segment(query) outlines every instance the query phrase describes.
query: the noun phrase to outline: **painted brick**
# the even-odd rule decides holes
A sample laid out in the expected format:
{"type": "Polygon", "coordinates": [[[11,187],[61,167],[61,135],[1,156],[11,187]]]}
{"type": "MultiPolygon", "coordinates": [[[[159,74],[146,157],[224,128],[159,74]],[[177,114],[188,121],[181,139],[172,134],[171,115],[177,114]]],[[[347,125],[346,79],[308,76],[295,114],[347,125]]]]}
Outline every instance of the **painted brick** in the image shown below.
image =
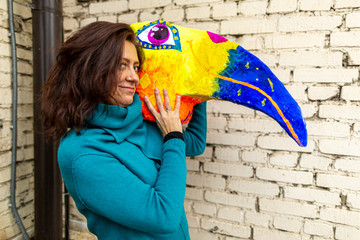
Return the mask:
{"type": "MultiPolygon", "coordinates": [[[[323,67],[327,66],[342,67],[342,60],[343,54],[340,52],[324,52],[304,51],[298,52],[281,52],[279,62],[280,66],[304,66],[323,67]]],[[[306,71],[310,71],[307,68],[306,71]]]]}
{"type": "Polygon", "coordinates": [[[355,123],[353,126],[353,128],[354,136],[359,137],[360,137],[360,123],[355,123]]]}
{"type": "Polygon", "coordinates": [[[276,229],[299,233],[303,225],[303,221],[301,219],[287,216],[283,216],[279,215],[281,216],[275,216],[274,218],[274,222],[273,224],[276,229]]]}
{"type": "Polygon", "coordinates": [[[360,87],[356,86],[343,86],[341,92],[341,98],[347,100],[359,101],[360,99],[360,87]]]}
{"type": "Polygon", "coordinates": [[[185,200],[184,203],[184,208],[186,213],[188,213],[192,212],[192,209],[193,201],[185,200]]]}
{"type": "Polygon", "coordinates": [[[249,178],[253,176],[253,168],[249,166],[240,165],[227,163],[227,164],[212,162],[205,162],[204,165],[204,171],[207,172],[219,174],[224,175],[232,176],[249,178]]]}
{"type": "Polygon", "coordinates": [[[359,27],[360,27],[360,13],[358,12],[354,13],[350,13],[346,15],[346,27],[350,28],[359,27]]]}
{"type": "Polygon", "coordinates": [[[242,223],[244,218],[244,211],[241,210],[237,208],[229,207],[220,207],[217,217],[223,219],[235,222],[242,223]]]}
{"type": "Polygon", "coordinates": [[[303,168],[311,169],[328,170],[332,162],[332,159],[330,158],[319,156],[311,154],[302,154],[301,156],[300,163],[300,167],[303,168]]]}
{"type": "Polygon", "coordinates": [[[203,230],[199,228],[197,229],[191,228],[190,227],[189,232],[191,239],[206,240],[218,240],[218,237],[214,234],[210,232],[203,230]]]}
{"type": "Polygon", "coordinates": [[[270,33],[275,32],[277,27],[277,23],[276,19],[271,18],[265,19],[258,19],[240,18],[242,19],[232,20],[222,21],[221,24],[221,29],[220,34],[245,34],[266,33],[270,33]]]}
{"type": "Polygon", "coordinates": [[[302,152],[312,152],[315,148],[315,143],[312,139],[308,139],[308,145],[305,147],[299,147],[294,140],[289,137],[284,137],[264,136],[260,136],[258,139],[258,145],[259,147],[264,149],[279,150],[291,151],[302,152]]]}
{"type": "Polygon", "coordinates": [[[239,13],[243,15],[264,15],[266,14],[267,6],[267,1],[263,0],[259,0],[261,1],[240,1],[239,4],[239,13]]]}
{"type": "Polygon", "coordinates": [[[225,179],[221,177],[217,176],[205,175],[200,175],[196,174],[188,173],[187,180],[187,184],[192,186],[203,187],[207,187],[217,189],[224,189],[225,187],[225,179]]]}
{"type": "Polygon", "coordinates": [[[170,9],[172,10],[167,10],[162,13],[162,19],[166,21],[175,22],[180,22],[184,20],[184,15],[185,17],[184,10],[185,9],[170,9]]]}
{"type": "Polygon", "coordinates": [[[208,6],[204,6],[202,7],[195,7],[186,9],[186,18],[189,19],[209,19],[210,17],[210,7],[208,6]]]}
{"type": "Polygon", "coordinates": [[[276,121],[272,120],[258,119],[254,119],[232,118],[229,122],[229,127],[230,129],[239,130],[250,132],[265,132],[267,133],[282,132],[282,128],[280,126],[276,121]]]}
{"type": "Polygon", "coordinates": [[[82,17],[88,13],[88,8],[82,7],[81,5],[73,6],[64,7],[64,3],[63,6],[63,15],[69,17],[82,17]]]}
{"type": "Polygon", "coordinates": [[[296,153],[280,152],[276,152],[270,155],[270,162],[272,165],[288,167],[295,167],[297,164],[299,155],[296,153]]]}
{"type": "Polygon", "coordinates": [[[340,16],[304,16],[302,17],[280,17],[279,22],[279,31],[282,32],[308,31],[332,30],[338,27],[342,24],[342,17],[340,16]]]}
{"type": "Polygon", "coordinates": [[[300,33],[296,34],[277,34],[273,35],[265,36],[265,48],[276,49],[281,49],[292,48],[290,49],[299,48],[307,48],[320,47],[324,46],[325,40],[325,34],[313,33],[300,33]]]}
{"type": "Polygon", "coordinates": [[[360,213],[358,212],[353,212],[345,210],[340,209],[328,208],[321,208],[320,211],[320,219],[323,220],[341,224],[353,226],[360,226],[360,213]]]}
{"type": "Polygon", "coordinates": [[[350,128],[349,124],[334,122],[329,122],[311,121],[307,121],[307,125],[308,135],[313,136],[318,136],[339,137],[346,137],[350,136],[350,128]]]}
{"type": "Polygon", "coordinates": [[[218,192],[206,190],[205,193],[205,200],[209,202],[226,205],[227,206],[233,206],[243,208],[251,209],[255,209],[256,198],[254,197],[250,197],[242,195],[233,194],[222,192],[218,192]]]}
{"type": "Polygon", "coordinates": [[[209,4],[207,3],[221,2],[221,0],[174,0],[174,3],[177,5],[189,5],[193,4],[192,5],[205,3],[209,4]]]}
{"type": "Polygon", "coordinates": [[[275,196],[279,194],[279,188],[277,184],[270,183],[266,182],[262,182],[256,181],[257,182],[252,181],[248,181],[243,179],[239,180],[231,179],[228,185],[228,188],[233,191],[238,191],[236,192],[255,194],[260,195],[271,196],[275,196]]]}
{"type": "Polygon", "coordinates": [[[310,118],[315,116],[315,113],[316,115],[318,111],[318,107],[317,104],[309,104],[299,103],[300,107],[302,111],[302,115],[304,119],[310,118]]]}
{"type": "Polygon", "coordinates": [[[257,35],[242,35],[234,41],[244,48],[249,51],[254,50],[259,50],[263,49],[263,38],[257,35]]]}
{"type": "Polygon", "coordinates": [[[360,195],[358,194],[348,193],[346,199],[346,205],[351,208],[356,209],[360,209],[360,195]]]}
{"type": "Polygon", "coordinates": [[[356,160],[353,160],[345,158],[339,158],[338,160],[337,158],[334,165],[335,169],[350,172],[360,172],[360,161],[356,160]]]}
{"type": "Polygon", "coordinates": [[[254,136],[250,134],[239,133],[208,133],[207,136],[207,143],[210,144],[233,145],[238,146],[253,146],[255,143],[255,136],[254,136]]]}
{"type": "Polygon", "coordinates": [[[304,102],[308,100],[307,97],[306,91],[308,87],[304,85],[294,84],[296,85],[287,85],[286,88],[290,94],[295,100],[299,102],[299,101],[303,101],[304,102]]]}
{"type": "Polygon", "coordinates": [[[284,197],[287,198],[302,200],[310,202],[315,202],[324,204],[337,205],[341,205],[341,201],[339,193],[331,192],[323,190],[309,188],[295,187],[286,186],[285,188],[284,186],[284,197]]]}
{"type": "Polygon", "coordinates": [[[215,129],[224,130],[227,124],[227,122],[226,118],[222,117],[208,117],[207,120],[207,128],[210,129],[215,129]]]}
{"type": "Polygon", "coordinates": [[[319,117],[321,118],[336,119],[353,119],[357,120],[360,119],[360,106],[350,105],[339,106],[335,105],[320,105],[319,108],[319,117]]]}
{"type": "MultiPolygon", "coordinates": [[[[89,13],[92,14],[108,13],[112,13],[126,11],[128,10],[128,1],[113,1],[109,2],[104,2],[94,3],[90,3],[89,8],[89,13]]],[[[134,1],[136,0],[130,0],[130,4],[134,1]]],[[[145,1],[148,2],[152,2],[150,1],[145,1]]],[[[145,5],[145,4],[146,3],[142,4],[145,5]]]]}
{"type": "Polygon", "coordinates": [[[343,189],[356,190],[354,191],[360,190],[360,179],[356,177],[341,176],[337,175],[326,174],[318,173],[316,179],[316,185],[321,187],[334,188],[343,189]]]}
{"type": "Polygon", "coordinates": [[[150,11],[152,12],[141,12],[139,18],[140,22],[147,21],[155,21],[159,19],[160,17],[160,16],[159,12],[155,11],[150,11]]]}
{"type": "Polygon", "coordinates": [[[260,213],[252,212],[246,212],[245,215],[245,223],[247,224],[264,227],[269,227],[272,221],[272,216],[260,213]]]}
{"type": "Polygon", "coordinates": [[[10,38],[8,34],[11,32],[7,29],[1,28],[0,29],[0,40],[6,42],[10,42],[10,38]]]}
{"type": "Polygon", "coordinates": [[[0,170],[0,183],[2,183],[10,181],[11,178],[10,174],[11,176],[10,172],[11,174],[10,170],[11,170],[8,166],[7,168],[1,169],[0,170]]]}
{"type": "Polygon", "coordinates": [[[335,32],[330,35],[330,45],[334,47],[344,46],[347,47],[351,47],[360,46],[358,39],[360,39],[360,31],[352,31],[348,32],[335,32]]]}
{"type": "Polygon", "coordinates": [[[139,0],[129,0],[129,8],[130,10],[139,9],[145,9],[147,8],[152,9],[156,7],[161,7],[165,6],[170,5],[172,1],[170,0],[149,0],[145,1],[139,0]]]}
{"type": "Polygon", "coordinates": [[[324,237],[329,238],[333,237],[333,229],[331,225],[316,221],[306,221],[304,225],[304,232],[311,235],[323,236],[324,237]]]}
{"type": "MultiPolygon", "coordinates": [[[[97,19],[95,18],[84,18],[86,19],[82,19],[80,22],[80,27],[83,27],[89,24],[97,21],[97,19]]],[[[121,22],[120,20],[119,22],[121,22]]]]}
{"type": "Polygon", "coordinates": [[[297,8],[297,0],[290,0],[286,1],[278,0],[271,0],[270,3],[270,4],[267,10],[268,13],[288,12],[294,12],[297,8]]]}
{"type": "Polygon", "coordinates": [[[233,114],[246,116],[250,116],[254,117],[255,115],[255,111],[252,109],[239,105],[230,102],[222,101],[209,101],[207,105],[207,112],[212,113],[216,113],[216,114],[220,113],[225,114],[233,114]]]}
{"type": "Polygon", "coordinates": [[[191,23],[187,22],[181,22],[181,26],[190,28],[202,30],[209,31],[215,33],[219,33],[219,23],[217,22],[211,21],[209,22],[195,22],[191,23]]]}
{"type": "Polygon", "coordinates": [[[16,41],[17,45],[19,45],[23,46],[27,48],[31,48],[32,46],[32,36],[28,34],[22,33],[15,33],[16,41]]]}
{"type": "Polygon", "coordinates": [[[253,51],[252,53],[257,57],[264,63],[269,67],[274,67],[278,65],[278,58],[277,54],[267,54],[261,51],[253,51]]]}
{"type": "Polygon", "coordinates": [[[294,202],[285,201],[281,200],[276,200],[266,199],[264,198],[259,200],[260,210],[261,211],[270,212],[279,214],[283,214],[297,216],[309,218],[316,218],[317,214],[317,207],[313,205],[294,202]]]}
{"type": "MultiPolygon", "coordinates": [[[[326,100],[334,97],[338,95],[339,93],[339,88],[337,87],[330,87],[322,86],[320,87],[316,86],[312,86],[308,88],[308,98],[311,100],[326,100]]],[[[305,76],[300,78],[297,78],[297,80],[306,80],[305,76]]],[[[315,81],[318,79],[312,78],[313,81],[315,81]]],[[[300,74],[307,75],[306,73],[302,73],[300,74]]],[[[337,81],[339,80],[331,79],[337,81]]]]}
{"type": "Polygon", "coordinates": [[[11,45],[7,44],[0,44],[0,56],[11,57],[11,45]]]}
{"type": "Polygon", "coordinates": [[[268,153],[262,151],[258,149],[259,150],[253,151],[244,151],[242,154],[242,160],[246,162],[259,163],[265,163],[267,161],[268,157],[268,153]]]}
{"type": "Polygon", "coordinates": [[[254,228],[254,240],[267,240],[271,239],[282,240],[302,240],[302,238],[300,234],[290,233],[282,231],[271,230],[267,229],[259,228],[255,227],[257,228],[254,228]]]}
{"type": "Polygon", "coordinates": [[[115,23],[117,22],[117,16],[112,15],[110,16],[102,16],[98,17],[98,21],[105,21],[115,23]]]}
{"type": "Polygon", "coordinates": [[[225,161],[231,161],[236,162],[234,161],[239,161],[239,153],[237,149],[229,148],[216,147],[215,150],[215,156],[218,160],[225,161]]]}
{"type": "Polygon", "coordinates": [[[328,11],[333,5],[333,1],[331,0],[300,0],[299,4],[300,8],[300,10],[307,11],[328,11]]]}
{"type": "Polygon", "coordinates": [[[216,214],[216,205],[212,204],[199,202],[195,202],[193,206],[194,212],[198,214],[210,216],[210,217],[214,217],[216,214]]]}
{"type": "Polygon", "coordinates": [[[202,158],[211,159],[213,154],[213,147],[205,147],[205,150],[203,154],[196,156],[196,158],[202,158]]]}
{"type": "Polygon", "coordinates": [[[335,8],[347,8],[360,7],[360,2],[357,0],[335,0],[335,8]]]}
{"type": "Polygon", "coordinates": [[[72,18],[64,18],[63,20],[63,24],[64,30],[74,30],[78,28],[79,27],[79,23],[76,19],[72,18]]]}
{"type": "Polygon", "coordinates": [[[31,61],[33,60],[33,52],[31,51],[19,48],[17,48],[17,57],[20,59],[31,61]]]}
{"type": "Polygon", "coordinates": [[[200,165],[199,161],[192,159],[187,158],[186,160],[187,164],[187,170],[190,171],[199,171],[200,165]]]}
{"type": "Polygon", "coordinates": [[[125,14],[121,14],[117,16],[117,21],[123,23],[131,24],[137,22],[138,22],[138,13],[134,12],[136,13],[125,14]]]}
{"type": "Polygon", "coordinates": [[[231,2],[229,3],[224,3],[213,5],[213,10],[212,14],[213,18],[223,18],[232,17],[237,15],[237,5],[235,2],[231,2]]]}
{"type": "Polygon", "coordinates": [[[354,227],[342,226],[336,226],[335,237],[335,239],[342,240],[358,240],[360,235],[360,230],[354,227]]]}
{"type": "Polygon", "coordinates": [[[193,216],[189,214],[188,213],[187,217],[189,228],[200,228],[200,218],[195,216],[193,216]]]}
{"type": "Polygon", "coordinates": [[[14,0],[13,3],[13,12],[16,16],[17,15],[21,16],[21,18],[26,19],[31,19],[32,17],[32,12],[30,7],[28,6],[23,5],[15,2],[14,0]]]}
{"type": "MultiPolygon", "coordinates": [[[[0,201],[1,201],[9,197],[10,197],[10,183],[5,183],[7,184],[1,184],[0,187],[0,201]]],[[[0,213],[4,210],[5,210],[8,208],[4,209],[3,210],[0,206],[0,213]]]]}
{"type": "Polygon", "coordinates": [[[278,78],[283,84],[289,83],[290,81],[290,70],[278,69],[271,69],[272,71],[278,78]]]}
{"type": "Polygon", "coordinates": [[[307,185],[311,185],[313,180],[313,174],[310,172],[305,172],[288,170],[265,168],[258,167],[256,170],[256,175],[259,179],[272,181],[283,182],[284,182],[307,185]]]}
{"type": "Polygon", "coordinates": [[[212,230],[212,232],[217,233],[226,234],[224,235],[229,235],[242,238],[249,238],[251,234],[251,231],[250,227],[244,226],[242,226],[238,224],[233,224],[222,221],[202,218],[201,223],[201,227],[206,230],[212,230]]]}

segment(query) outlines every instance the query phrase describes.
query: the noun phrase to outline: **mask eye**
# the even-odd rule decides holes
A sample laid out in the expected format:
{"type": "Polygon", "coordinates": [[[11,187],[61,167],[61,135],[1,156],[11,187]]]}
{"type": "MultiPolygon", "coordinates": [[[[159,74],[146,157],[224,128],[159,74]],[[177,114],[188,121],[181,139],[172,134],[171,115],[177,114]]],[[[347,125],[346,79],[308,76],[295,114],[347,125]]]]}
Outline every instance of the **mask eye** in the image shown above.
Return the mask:
{"type": "Polygon", "coordinates": [[[177,28],[167,22],[158,20],[145,25],[137,31],[137,39],[143,48],[156,50],[163,49],[175,49],[181,51],[181,47],[180,42],[179,33],[177,28]]]}

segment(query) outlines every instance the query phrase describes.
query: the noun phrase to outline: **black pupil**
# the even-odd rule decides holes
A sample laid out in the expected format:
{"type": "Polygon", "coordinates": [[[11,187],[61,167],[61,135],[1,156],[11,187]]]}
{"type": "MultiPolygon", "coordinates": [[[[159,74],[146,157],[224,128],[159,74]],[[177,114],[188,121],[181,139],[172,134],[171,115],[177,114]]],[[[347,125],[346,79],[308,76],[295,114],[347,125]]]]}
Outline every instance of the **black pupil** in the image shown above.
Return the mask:
{"type": "Polygon", "coordinates": [[[153,34],[154,32],[153,38],[157,39],[158,40],[166,39],[169,35],[167,28],[163,26],[159,26],[154,29],[153,30],[153,34]]]}

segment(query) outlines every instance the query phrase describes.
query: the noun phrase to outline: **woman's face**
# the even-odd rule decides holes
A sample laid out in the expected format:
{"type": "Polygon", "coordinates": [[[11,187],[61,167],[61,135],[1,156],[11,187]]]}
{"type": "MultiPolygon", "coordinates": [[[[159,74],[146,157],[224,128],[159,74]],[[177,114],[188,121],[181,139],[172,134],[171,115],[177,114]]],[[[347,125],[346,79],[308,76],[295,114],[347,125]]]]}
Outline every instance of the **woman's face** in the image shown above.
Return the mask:
{"type": "Polygon", "coordinates": [[[139,83],[139,78],[138,73],[140,64],[135,46],[129,41],[125,41],[123,49],[122,57],[119,69],[117,71],[117,83],[116,90],[110,98],[110,104],[117,105],[122,107],[126,107],[132,104],[135,91],[139,83]]]}

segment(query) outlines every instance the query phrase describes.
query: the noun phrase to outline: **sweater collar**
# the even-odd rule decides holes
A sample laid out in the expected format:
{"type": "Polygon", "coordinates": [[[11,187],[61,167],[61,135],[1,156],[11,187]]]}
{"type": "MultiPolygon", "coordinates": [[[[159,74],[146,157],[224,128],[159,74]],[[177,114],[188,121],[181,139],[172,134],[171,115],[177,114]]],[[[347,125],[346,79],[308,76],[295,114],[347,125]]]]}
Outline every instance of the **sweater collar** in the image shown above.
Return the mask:
{"type": "Polygon", "coordinates": [[[91,125],[102,128],[107,132],[114,137],[115,142],[119,144],[125,140],[134,144],[140,147],[144,154],[153,159],[161,159],[161,148],[156,148],[149,146],[153,144],[162,144],[162,136],[155,124],[147,123],[147,128],[142,116],[142,103],[137,93],[135,96],[132,104],[125,108],[115,105],[98,104],[90,118],[86,121],[91,125]],[[147,140],[151,138],[151,143],[147,140]]]}

